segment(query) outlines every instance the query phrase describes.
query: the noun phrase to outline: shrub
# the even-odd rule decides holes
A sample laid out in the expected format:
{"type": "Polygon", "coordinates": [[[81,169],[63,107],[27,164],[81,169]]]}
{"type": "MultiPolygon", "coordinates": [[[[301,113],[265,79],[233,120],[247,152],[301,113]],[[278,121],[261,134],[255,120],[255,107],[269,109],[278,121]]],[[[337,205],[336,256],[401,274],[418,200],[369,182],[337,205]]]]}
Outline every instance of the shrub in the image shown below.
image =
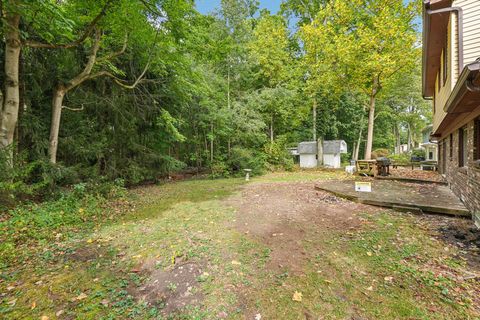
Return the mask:
{"type": "Polygon", "coordinates": [[[243,174],[243,169],[252,169],[252,173],[256,174],[260,174],[264,171],[266,166],[265,155],[256,151],[249,149],[238,147],[233,147],[229,159],[227,162],[230,169],[232,173],[239,173],[243,174]]]}
{"type": "Polygon", "coordinates": [[[377,149],[373,151],[371,155],[372,159],[376,159],[382,157],[388,157],[389,155],[390,154],[388,149],[377,149]]]}
{"type": "Polygon", "coordinates": [[[289,171],[293,170],[294,164],[293,158],[286,148],[286,144],[281,137],[275,141],[265,146],[265,150],[266,158],[267,162],[275,168],[278,167],[289,171]]]}
{"type": "Polygon", "coordinates": [[[397,164],[402,164],[404,165],[410,163],[410,157],[408,153],[401,153],[403,154],[399,154],[390,156],[390,159],[394,161],[397,164]]]}
{"type": "Polygon", "coordinates": [[[424,158],[426,157],[426,153],[424,149],[420,148],[412,150],[411,156],[413,157],[424,158]]]}
{"type": "Polygon", "coordinates": [[[230,174],[229,173],[228,167],[226,163],[222,161],[214,161],[211,165],[211,177],[214,178],[219,178],[226,177],[230,174]]]}

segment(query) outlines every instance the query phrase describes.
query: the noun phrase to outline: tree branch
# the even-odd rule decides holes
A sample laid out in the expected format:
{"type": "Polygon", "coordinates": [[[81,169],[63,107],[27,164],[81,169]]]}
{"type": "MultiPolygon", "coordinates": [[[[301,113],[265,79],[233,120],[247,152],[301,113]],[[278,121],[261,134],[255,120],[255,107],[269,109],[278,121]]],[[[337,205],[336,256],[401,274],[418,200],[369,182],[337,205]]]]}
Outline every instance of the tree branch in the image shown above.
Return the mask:
{"type": "Polygon", "coordinates": [[[87,64],[86,64],[84,69],[76,76],[69,81],[65,86],[65,91],[68,91],[73,88],[79,85],[86,80],[89,79],[89,76],[96,62],[97,54],[100,46],[101,34],[99,30],[95,28],[95,37],[93,45],[91,49],[91,52],[88,58],[87,64]]]}
{"type": "Polygon", "coordinates": [[[80,38],[76,40],[69,43],[63,44],[55,44],[43,43],[38,41],[32,40],[25,40],[23,44],[29,47],[36,48],[58,49],[59,48],[71,48],[77,46],[85,41],[95,28],[97,24],[103,16],[105,16],[108,9],[113,0],[107,0],[102,8],[100,12],[90,23],[85,31],[80,38]]]}
{"type": "Polygon", "coordinates": [[[109,60],[114,58],[115,57],[122,55],[125,51],[127,47],[128,39],[128,34],[126,33],[125,35],[124,42],[121,49],[108,55],[101,57],[100,56],[97,60],[97,62],[101,62],[109,60]]]}
{"type": "Polygon", "coordinates": [[[66,109],[72,111],[83,111],[84,109],[83,103],[82,106],[79,108],[71,108],[66,106],[62,106],[62,109],[66,109]]]}

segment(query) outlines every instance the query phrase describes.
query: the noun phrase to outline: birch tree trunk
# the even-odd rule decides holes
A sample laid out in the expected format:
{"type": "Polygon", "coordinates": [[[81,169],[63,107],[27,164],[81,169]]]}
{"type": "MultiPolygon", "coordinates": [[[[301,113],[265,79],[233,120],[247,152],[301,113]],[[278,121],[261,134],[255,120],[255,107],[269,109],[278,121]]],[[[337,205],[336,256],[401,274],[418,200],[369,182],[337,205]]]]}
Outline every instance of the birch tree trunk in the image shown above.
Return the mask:
{"type": "Polygon", "coordinates": [[[54,91],[52,102],[52,114],[50,131],[49,146],[49,152],[50,162],[54,164],[56,163],[57,154],[58,146],[58,140],[62,109],[63,101],[66,92],[64,86],[58,86],[54,91]]]}
{"type": "Polygon", "coordinates": [[[273,145],[274,139],[274,135],[273,120],[273,115],[271,115],[270,128],[270,140],[273,145]]]}
{"type": "Polygon", "coordinates": [[[211,131],[210,148],[210,162],[213,163],[214,155],[214,127],[212,122],[211,127],[211,131]]]}
{"type": "Polygon", "coordinates": [[[356,147],[354,156],[354,160],[357,161],[359,157],[359,153],[361,142],[362,137],[363,133],[363,118],[361,123],[359,132],[358,139],[356,143],[356,147]]]}
{"type": "MultiPolygon", "coordinates": [[[[3,104],[0,111],[0,148],[4,148],[10,146],[13,142],[17,120],[18,120],[19,104],[20,97],[19,92],[19,60],[21,47],[19,27],[20,15],[14,12],[8,12],[6,16],[5,51],[5,64],[4,68],[5,76],[5,93],[3,97],[3,104]]],[[[10,161],[10,165],[13,165],[13,153],[9,155],[10,161]]],[[[16,6],[16,1],[9,1],[12,7],[16,6]]]]}
{"type": "Polygon", "coordinates": [[[371,157],[373,142],[374,125],[375,115],[375,111],[376,95],[378,91],[378,79],[374,78],[372,87],[372,91],[370,95],[369,112],[366,147],[365,156],[366,161],[371,159],[371,157]]]}
{"type": "Polygon", "coordinates": [[[313,134],[313,141],[317,141],[317,101],[316,97],[314,97],[313,102],[312,110],[312,114],[313,128],[312,126],[313,134]]]}

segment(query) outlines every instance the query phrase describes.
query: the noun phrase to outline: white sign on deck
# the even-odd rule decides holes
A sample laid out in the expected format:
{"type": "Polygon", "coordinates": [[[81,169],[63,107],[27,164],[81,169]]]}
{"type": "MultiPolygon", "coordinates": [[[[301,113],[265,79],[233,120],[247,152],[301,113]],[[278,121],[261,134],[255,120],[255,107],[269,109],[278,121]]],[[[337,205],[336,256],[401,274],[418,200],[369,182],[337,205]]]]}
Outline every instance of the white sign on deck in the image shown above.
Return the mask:
{"type": "Polygon", "coordinates": [[[371,182],[355,182],[355,191],[360,192],[371,192],[371,182]]]}

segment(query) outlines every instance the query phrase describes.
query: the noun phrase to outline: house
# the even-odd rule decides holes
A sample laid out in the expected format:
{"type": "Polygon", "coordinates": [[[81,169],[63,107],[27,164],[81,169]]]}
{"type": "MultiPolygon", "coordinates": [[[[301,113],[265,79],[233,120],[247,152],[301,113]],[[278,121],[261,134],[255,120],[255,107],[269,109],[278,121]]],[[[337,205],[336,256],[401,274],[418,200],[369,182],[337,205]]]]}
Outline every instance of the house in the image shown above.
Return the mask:
{"type": "Polygon", "coordinates": [[[323,162],[324,166],[334,168],[341,168],[341,153],[347,153],[347,143],[343,140],[332,140],[330,141],[323,141],[323,162]]]}
{"type": "Polygon", "coordinates": [[[420,148],[422,148],[425,152],[425,160],[428,161],[438,161],[438,156],[437,143],[435,142],[430,141],[433,127],[432,125],[429,125],[422,130],[422,143],[420,143],[420,148]]]}
{"type": "Polygon", "coordinates": [[[438,149],[439,171],[444,174],[451,188],[462,200],[468,209],[472,212],[475,221],[480,227],[480,59],[480,0],[431,0],[423,2],[423,54],[422,89],[424,98],[432,100],[433,114],[432,140],[438,141],[438,149]]]}
{"type": "Polygon", "coordinates": [[[318,166],[318,161],[317,152],[318,154],[317,142],[315,141],[307,141],[305,142],[300,142],[298,145],[297,151],[299,155],[300,161],[300,167],[303,168],[314,168],[318,166]]]}

